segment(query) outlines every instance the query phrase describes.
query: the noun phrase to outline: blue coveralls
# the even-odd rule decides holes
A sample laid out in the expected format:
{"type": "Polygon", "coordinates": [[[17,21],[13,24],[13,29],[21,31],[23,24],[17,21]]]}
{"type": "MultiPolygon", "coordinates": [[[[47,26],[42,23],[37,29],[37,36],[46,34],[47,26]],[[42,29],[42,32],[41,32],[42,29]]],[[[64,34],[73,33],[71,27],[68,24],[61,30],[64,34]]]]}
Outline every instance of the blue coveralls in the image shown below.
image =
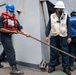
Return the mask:
{"type": "MultiPolygon", "coordinates": [[[[68,33],[67,31],[68,36],[66,37],[62,37],[58,35],[59,36],[51,36],[50,41],[50,45],[55,46],[53,47],[57,47],[57,46],[60,42],[61,48],[62,50],[68,53],[69,53],[68,45],[67,38],[71,38],[71,27],[69,17],[68,15],[67,19],[67,23],[66,23],[67,25],[67,29],[68,33]]],[[[50,59],[49,66],[54,67],[56,66],[57,60],[57,55],[58,51],[50,47],[50,59]]],[[[62,53],[62,67],[65,68],[69,68],[69,56],[66,55],[62,53]]],[[[51,28],[51,19],[50,17],[48,24],[46,28],[46,32],[45,33],[47,38],[49,36],[51,28]]]]}
{"type": "MultiPolygon", "coordinates": [[[[76,44],[76,16],[71,16],[70,19],[71,24],[72,36],[72,41],[69,46],[70,54],[75,55],[76,53],[75,49],[76,47],[75,48],[76,44]]],[[[70,57],[70,66],[73,62],[74,64],[74,58],[70,57]]]]}
{"type": "MultiPolygon", "coordinates": [[[[1,42],[3,46],[5,53],[7,57],[7,59],[11,67],[14,66],[16,66],[16,61],[15,52],[12,42],[12,34],[3,32],[1,32],[1,42]]],[[[3,16],[0,16],[0,28],[4,28],[4,22],[3,24],[4,18],[3,16]]],[[[19,23],[18,21],[18,29],[19,31],[23,28],[22,27],[19,23]]]]}

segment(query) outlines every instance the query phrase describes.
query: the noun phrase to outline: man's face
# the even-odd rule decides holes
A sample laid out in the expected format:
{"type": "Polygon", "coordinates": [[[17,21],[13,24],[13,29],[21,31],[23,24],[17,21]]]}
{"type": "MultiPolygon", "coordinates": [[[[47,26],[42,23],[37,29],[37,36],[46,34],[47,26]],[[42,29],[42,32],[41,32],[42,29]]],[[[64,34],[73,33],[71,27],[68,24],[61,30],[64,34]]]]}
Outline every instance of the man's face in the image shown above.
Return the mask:
{"type": "Polygon", "coordinates": [[[9,10],[8,9],[8,14],[11,16],[13,16],[14,13],[9,10]]]}
{"type": "Polygon", "coordinates": [[[58,14],[59,12],[60,16],[62,14],[64,9],[60,8],[58,8],[56,10],[58,14]]]}

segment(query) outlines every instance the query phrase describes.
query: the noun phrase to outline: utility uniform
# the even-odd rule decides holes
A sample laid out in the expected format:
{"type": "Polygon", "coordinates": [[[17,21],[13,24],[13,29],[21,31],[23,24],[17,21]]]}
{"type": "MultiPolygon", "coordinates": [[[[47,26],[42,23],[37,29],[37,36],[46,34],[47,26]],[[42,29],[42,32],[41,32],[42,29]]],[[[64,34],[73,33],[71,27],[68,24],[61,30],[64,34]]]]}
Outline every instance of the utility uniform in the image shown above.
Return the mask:
{"type": "MultiPolygon", "coordinates": [[[[12,42],[12,34],[4,32],[1,32],[1,41],[5,52],[7,57],[8,63],[9,61],[10,66],[16,66],[16,63],[15,52],[12,42]]],[[[11,18],[11,16],[6,13],[8,12],[3,12],[1,16],[0,17],[0,28],[4,28],[9,30],[13,30],[11,31],[15,30],[18,31],[16,30],[20,31],[22,28],[22,26],[21,26],[16,18],[15,13],[11,18]]]]}
{"type": "MultiPolygon", "coordinates": [[[[75,15],[71,16],[70,20],[71,24],[72,36],[72,41],[69,46],[70,52],[70,54],[75,55],[76,55],[76,15],[74,16],[75,15]]],[[[71,58],[70,56],[70,65],[74,63],[74,58],[71,58]]]]}
{"type": "MultiPolygon", "coordinates": [[[[50,36],[50,45],[55,46],[53,47],[57,47],[58,43],[60,43],[61,49],[66,52],[69,53],[68,44],[67,39],[70,38],[71,38],[71,28],[69,18],[67,14],[66,13],[62,13],[61,18],[60,16],[60,20],[57,16],[56,13],[52,13],[54,14],[51,14],[48,25],[47,24],[46,31],[46,37],[48,37],[50,33],[51,38],[50,36]]],[[[58,51],[52,48],[50,48],[50,61],[49,66],[54,67],[56,66],[57,60],[57,55],[58,51]]],[[[62,53],[62,65],[64,69],[69,68],[69,56],[66,55],[62,53]]]]}

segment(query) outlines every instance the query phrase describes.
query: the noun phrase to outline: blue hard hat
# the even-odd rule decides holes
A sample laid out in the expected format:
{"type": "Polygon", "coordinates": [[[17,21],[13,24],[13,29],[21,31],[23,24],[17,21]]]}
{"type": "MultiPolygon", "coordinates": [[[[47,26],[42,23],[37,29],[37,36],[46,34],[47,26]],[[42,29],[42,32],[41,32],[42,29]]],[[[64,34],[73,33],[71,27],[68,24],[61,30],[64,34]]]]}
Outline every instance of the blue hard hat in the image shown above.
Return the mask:
{"type": "Polygon", "coordinates": [[[74,10],[69,14],[72,16],[76,16],[76,10],[74,10]]]}
{"type": "Polygon", "coordinates": [[[5,8],[10,11],[13,12],[15,11],[15,8],[13,4],[7,4],[5,8]]]}
{"type": "Polygon", "coordinates": [[[73,12],[76,13],[76,10],[74,10],[73,9],[72,14],[73,12]]]}

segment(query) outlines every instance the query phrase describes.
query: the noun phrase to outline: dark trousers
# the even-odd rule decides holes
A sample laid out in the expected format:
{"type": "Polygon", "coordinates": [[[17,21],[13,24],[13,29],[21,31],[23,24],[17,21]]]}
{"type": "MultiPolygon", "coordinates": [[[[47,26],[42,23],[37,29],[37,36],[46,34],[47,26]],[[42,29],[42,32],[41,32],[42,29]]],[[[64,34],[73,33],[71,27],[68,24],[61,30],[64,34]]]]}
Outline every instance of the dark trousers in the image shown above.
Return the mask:
{"type": "MultiPolygon", "coordinates": [[[[76,42],[74,47],[75,49],[75,51],[74,52],[76,57],[76,42]]],[[[76,63],[76,58],[75,61],[76,63]]]]}
{"type": "Polygon", "coordinates": [[[5,56],[6,56],[4,49],[0,56],[0,63],[5,60],[5,56]]]}
{"type": "Polygon", "coordinates": [[[2,32],[1,37],[1,41],[5,52],[7,57],[8,63],[9,61],[10,66],[16,65],[15,52],[12,42],[11,35],[7,34],[3,34],[2,32]]]}
{"type": "MultiPolygon", "coordinates": [[[[76,56],[76,36],[74,36],[73,38],[72,36],[72,41],[71,46],[72,44],[72,51],[70,48],[70,52],[71,54],[76,56]]],[[[70,58],[70,62],[73,61],[75,61],[76,63],[76,59],[72,58],[70,58]]]]}
{"type": "MultiPolygon", "coordinates": [[[[57,36],[53,37],[55,36],[51,36],[50,41],[50,45],[55,46],[53,47],[57,47],[57,46],[59,43],[61,47],[60,47],[63,51],[68,52],[69,52],[67,40],[67,37],[63,37],[57,36]]],[[[50,48],[50,61],[49,66],[54,67],[56,66],[57,59],[58,51],[53,48],[50,48]]],[[[69,68],[69,56],[65,55],[66,54],[61,53],[62,57],[62,67],[65,68],[69,68]]]]}
{"type": "MultiPolygon", "coordinates": [[[[73,43],[70,43],[69,46],[69,52],[70,54],[75,56],[75,48],[73,43]]],[[[69,57],[70,66],[73,62],[74,64],[74,61],[75,59],[71,57],[69,57]]]]}

